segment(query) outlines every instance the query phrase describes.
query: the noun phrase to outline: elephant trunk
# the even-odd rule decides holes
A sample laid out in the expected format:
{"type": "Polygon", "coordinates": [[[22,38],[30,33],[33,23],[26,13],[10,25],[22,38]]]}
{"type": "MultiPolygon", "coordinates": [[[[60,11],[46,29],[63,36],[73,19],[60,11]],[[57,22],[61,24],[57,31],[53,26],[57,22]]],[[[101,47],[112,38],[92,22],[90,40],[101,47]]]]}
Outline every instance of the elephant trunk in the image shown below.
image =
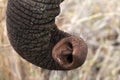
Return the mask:
{"type": "Polygon", "coordinates": [[[7,25],[7,30],[9,39],[11,44],[17,53],[25,59],[30,62],[36,65],[46,69],[53,70],[68,70],[76,68],[82,65],[84,62],[86,58],[87,52],[87,46],[85,42],[82,39],[59,30],[55,24],[55,17],[59,14],[60,10],[59,5],[63,0],[8,0],[7,11],[7,21],[6,19],[7,25]]]}

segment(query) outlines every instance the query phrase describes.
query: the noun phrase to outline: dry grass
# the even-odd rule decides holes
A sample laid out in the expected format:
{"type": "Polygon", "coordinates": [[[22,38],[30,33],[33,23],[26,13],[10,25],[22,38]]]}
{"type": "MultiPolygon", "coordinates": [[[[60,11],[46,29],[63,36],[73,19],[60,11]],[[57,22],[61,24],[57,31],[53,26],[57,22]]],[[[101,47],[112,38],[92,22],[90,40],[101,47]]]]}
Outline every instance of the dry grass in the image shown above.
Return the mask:
{"type": "Polygon", "coordinates": [[[87,59],[84,65],[80,68],[75,70],[68,71],[50,71],[41,69],[27,62],[19,57],[14,51],[10,45],[8,40],[6,31],[5,14],[7,0],[0,0],[0,80],[120,80],[120,0],[65,0],[65,2],[61,4],[62,9],[62,13],[57,18],[56,22],[59,27],[63,30],[75,35],[83,37],[87,44],[88,44],[89,50],[87,59]]]}

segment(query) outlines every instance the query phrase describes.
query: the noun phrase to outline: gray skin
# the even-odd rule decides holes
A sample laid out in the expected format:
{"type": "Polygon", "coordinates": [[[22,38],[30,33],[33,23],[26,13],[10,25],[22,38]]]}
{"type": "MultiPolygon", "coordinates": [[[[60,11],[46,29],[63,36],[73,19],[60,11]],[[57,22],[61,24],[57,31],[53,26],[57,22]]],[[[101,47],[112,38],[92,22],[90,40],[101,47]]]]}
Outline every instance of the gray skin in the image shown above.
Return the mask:
{"type": "Polygon", "coordinates": [[[80,38],[80,40],[74,36],[59,30],[56,25],[55,22],[55,17],[59,14],[60,10],[59,5],[63,0],[8,0],[7,9],[7,13],[6,11],[7,16],[6,20],[7,24],[7,30],[9,39],[11,44],[17,53],[25,59],[33,64],[43,68],[45,69],[54,70],[68,70],[76,68],[82,65],[84,62],[86,58],[87,52],[87,46],[84,41],[80,38]],[[73,64],[73,65],[68,67],[64,66],[63,65],[64,62],[70,64],[72,61],[72,59],[74,63],[74,58],[75,57],[71,56],[74,50],[74,46],[72,47],[70,46],[73,45],[75,41],[75,43],[77,43],[78,40],[79,45],[81,45],[83,46],[79,49],[76,47],[80,47],[79,46],[75,47],[79,50],[78,51],[77,54],[80,54],[82,53],[82,57],[81,56],[78,56],[82,58],[78,59],[81,61],[81,62],[73,64]],[[67,57],[65,57],[61,58],[61,53],[64,54],[68,54],[67,57]],[[64,43],[68,42],[67,43],[69,42],[71,45],[65,43],[66,47],[63,43],[64,43]],[[63,47],[67,50],[64,53],[63,47]],[[57,54],[60,54],[60,56],[54,56],[57,54]],[[61,59],[63,62],[60,62],[60,59],[61,59]],[[68,39],[69,37],[72,42],[68,39]],[[62,46],[59,44],[62,44],[62,46]],[[76,41],[75,40],[73,40],[76,39],[76,41]]]}

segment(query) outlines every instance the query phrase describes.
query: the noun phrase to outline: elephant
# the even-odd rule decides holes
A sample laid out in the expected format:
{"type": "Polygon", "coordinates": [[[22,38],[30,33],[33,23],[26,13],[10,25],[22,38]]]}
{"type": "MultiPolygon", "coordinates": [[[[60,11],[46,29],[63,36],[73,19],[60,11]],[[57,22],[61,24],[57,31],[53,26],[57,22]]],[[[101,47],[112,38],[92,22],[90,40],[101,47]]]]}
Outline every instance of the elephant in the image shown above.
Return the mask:
{"type": "Polygon", "coordinates": [[[44,69],[53,70],[70,70],[75,69],[79,67],[85,62],[88,51],[88,48],[86,42],[80,37],[70,34],[59,29],[55,23],[55,19],[57,15],[58,16],[60,12],[60,6],[58,5],[64,1],[62,0],[8,0],[6,14],[6,20],[7,32],[10,43],[15,51],[24,59],[33,64],[44,69]]]}

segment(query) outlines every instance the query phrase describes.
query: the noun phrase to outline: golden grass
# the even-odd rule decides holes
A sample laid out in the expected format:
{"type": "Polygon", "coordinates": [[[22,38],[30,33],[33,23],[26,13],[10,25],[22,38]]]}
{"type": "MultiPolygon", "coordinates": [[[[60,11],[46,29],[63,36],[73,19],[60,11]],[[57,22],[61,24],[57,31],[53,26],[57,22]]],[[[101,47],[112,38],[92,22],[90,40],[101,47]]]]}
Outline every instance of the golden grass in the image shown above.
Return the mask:
{"type": "Polygon", "coordinates": [[[76,35],[79,36],[83,37],[87,44],[88,44],[89,50],[86,62],[85,63],[81,68],[75,70],[67,71],[50,71],[39,68],[31,64],[24,60],[17,54],[15,52],[10,45],[7,37],[6,28],[5,17],[6,6],[7,0],[0,0],[0,80],[120,80],[120,1],[118,0],[65,0],[65,2],[61,4],[62,9],[62,13],[57,18],[56,22],[60,29],[76,35]]]}

